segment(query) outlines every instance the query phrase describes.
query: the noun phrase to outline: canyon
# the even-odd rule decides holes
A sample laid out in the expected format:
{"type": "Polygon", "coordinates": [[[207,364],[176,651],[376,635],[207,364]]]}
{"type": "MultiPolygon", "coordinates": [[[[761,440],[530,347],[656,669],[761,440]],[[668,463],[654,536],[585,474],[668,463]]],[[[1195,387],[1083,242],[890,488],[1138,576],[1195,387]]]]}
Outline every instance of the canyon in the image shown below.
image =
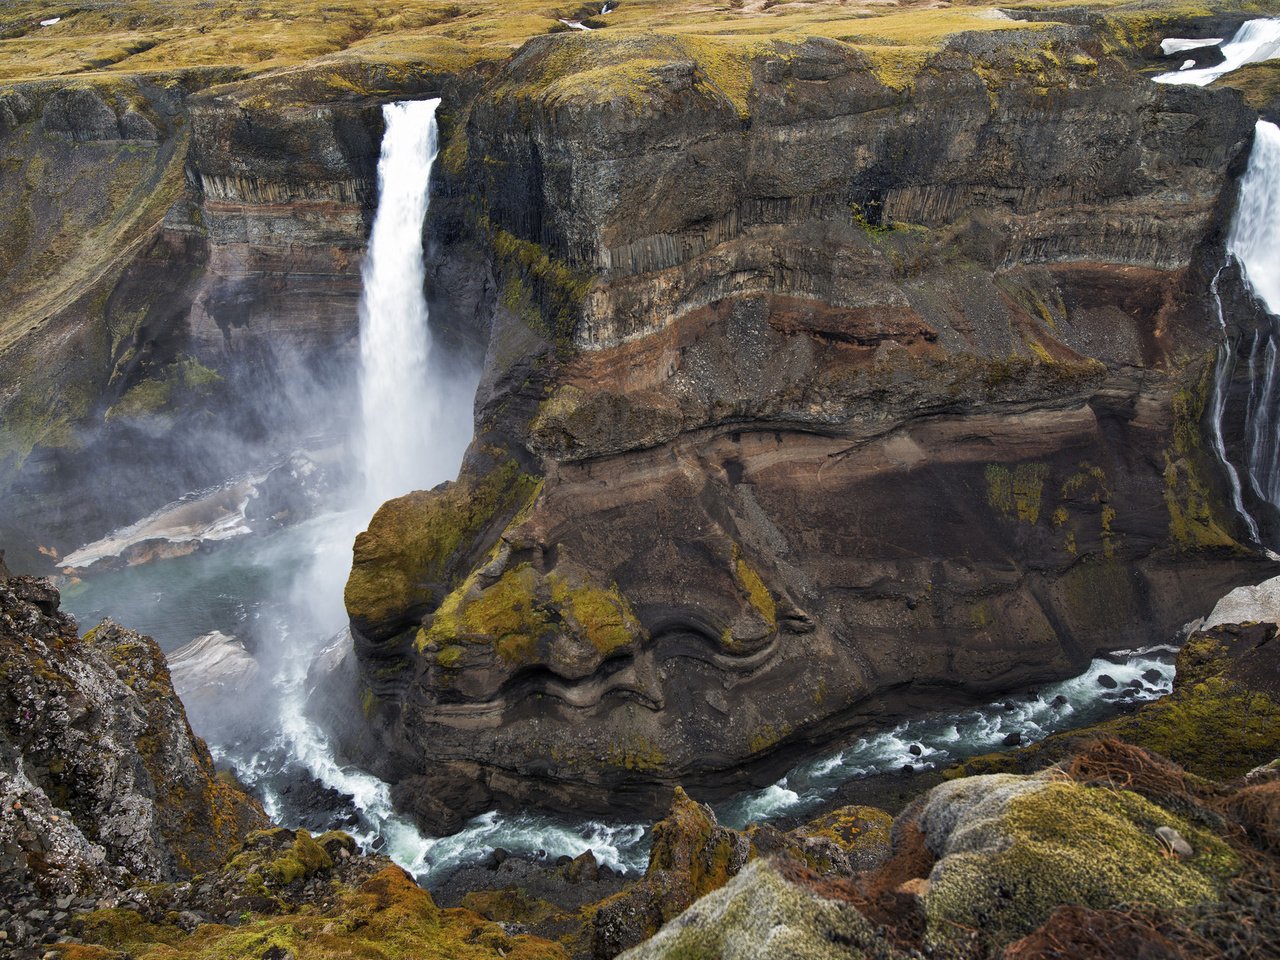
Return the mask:
{"type": "MultiPolygon", "coordinates": [[[[12,569],[60,576],[66,601],[115,573],[225,556],[270,531],[294,531],[324,573],[291,583],[292,603],[329,611],[345,578],[343,623],[316,616],[243,644],[209,623],[161,642],[234,657],[244,676],[287,671],[281,713],[322,733],[327,763],[380,781],[389,815],[435,838],[496,810],[636,823],[769,787],[804,760],[923,715],[1037,692],[1107,657],[1170,643],[1233,588],[1280,574],[1274,443],[1274,307],[1260,282],[1273,246],[1250,248],[1238,212],[1280,112],[1276,61],[1261,59],[1200,83],[1164,80],[1218,65],[1204,46],[1163,52],[1165,38],[1226,38],[1267,9],[1248,4],[953,5],[658,4],[634,1],[559,10],[409,3],[394,16],[340,3],[331,12],[211,9],[190,33],[139,5],[100,3],[43,28],[24,2],[0,26],[12,58],[0,68],[0,280],[10,305],[0,322],[0,540],[12,569]],[[371,244],[388,195],[392,121],[430,104],[431,160],[398,168],[427,193],[406,231],[371,244]],[[430,347],[398,334],[375,367],[366,323],[400,307],[430,347]],[[405,427],[430,420],[437,449],[412,450],[405,427]],[[397,252],[424,270],[376,279],[397,252]]],[[[190,677],[200,657],[183,664],[201,718],[221,712],[190,677]]]]}

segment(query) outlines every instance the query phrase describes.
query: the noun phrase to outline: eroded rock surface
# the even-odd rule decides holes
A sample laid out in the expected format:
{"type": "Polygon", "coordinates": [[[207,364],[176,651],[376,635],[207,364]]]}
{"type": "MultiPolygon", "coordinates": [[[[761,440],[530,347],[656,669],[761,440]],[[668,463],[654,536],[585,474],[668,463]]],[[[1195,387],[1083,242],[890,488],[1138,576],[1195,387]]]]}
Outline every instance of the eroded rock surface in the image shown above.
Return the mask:
{"type": "Polygon", "coordinates": [[[959,37],[926,59],[909,87],[890,85],[856,50],[823,40],[767,41],[733,61],[735,85],[676,40],[548,39],[530,42],[474,100],[466,130],[468,159],[455,170],[479,203],[500,295],[478,406],[480,431],[459,484],[387,504],[358,541],[347,598],[362,681],[349,695],[369,720],[346,739],[353,754],[399,786],[396,800],[429,825],[450,826],[490,806],[534,802],[572,810],[663,810],[676,782],[706,799],[776,778],[799,754],[864,723],[1071,674],[1105,647],[1165,641],[1231,587],[1270,574],[1233,512],[1202,426],[1219,323],[1206,295],[1254,116],[1234,94],[1155,85],[1112,57],[1091,27],[1056,27],[1042,33],[959,37]]]}
{"type": "Polygon", "coordinates": [[[219,865],[246,831],[267,822],[259,805],[216,774],[206,746],[191,731],[158,646],[150,639],[106,621],[80,638],[74,619],[59,611],[59,595],[46,580],[18,577],[0,580],[0,679],[5,707],[0,734],[0,794],[0,839],[3,843],[5,898],[24,893],[54,899],[69,895],[96,894],[133,882],[170,880],[219,865]]]}

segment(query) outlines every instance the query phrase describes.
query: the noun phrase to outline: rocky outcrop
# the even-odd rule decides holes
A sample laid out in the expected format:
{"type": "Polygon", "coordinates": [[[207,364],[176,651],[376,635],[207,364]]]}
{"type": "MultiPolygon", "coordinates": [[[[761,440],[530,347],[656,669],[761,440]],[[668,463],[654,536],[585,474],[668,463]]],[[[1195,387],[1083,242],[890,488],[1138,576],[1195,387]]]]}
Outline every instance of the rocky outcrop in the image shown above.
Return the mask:
{"type": "Polygon", "coordinates": [[[660,811],[677,782],[704,799],[773,780],[801,754],[866,723],[1070,674],[1106,647],[1166,640],[1236,583],[1265,578],[1272,566],[1252,553],[1202,428],[1218,321],[1206,295],[1254,116],[1234,94],[1154,85],[1113,58],[1091,26],[954,39],[898,76],[857,48],[818,39],[724,51],[674,39],[547,38],[529,43],[472,103],[462,173],[475,196],[501,294],[478,406],[479,435],[459,485],[387,504],[358,543],[347,597],[362,681],[349,695],[369,720],[346,737],[351,754],[399,786],[396,799],[428,826],[448,827],[491,806],[532,802],[568,809],[660,811]],[[480,495],[502,471],[521,479],[515,500],[480,495]]]}
{"type": "Polygon", "coordinates": [[[59,597],[48,581],[16,576],[0,582],[0,688],[5,706],[0,735],[0,794],[0,840],[3,844],[5,901],[22,894],[52,899],[100,894],[128,883],[170,880],[218,866],[246,831],[266,823],[260,806],[215,772],[206,745],[191,732],[158,646],[151,640],[106,621],[80,638],[74,619],[58,611],[59,597]]]}
{"type": "Polygon", "coordinates": [[[775,960],[873,956],[893,960],[910,955],[893,949],[876,932],[874,925],[853,905],[851,891],[804,873],[765,861],[754,862],[722,889],[704,898],[643,945],[620,955],[628,960],[668,960],[688,956],[722,957],[737,960],[775,960]]]}

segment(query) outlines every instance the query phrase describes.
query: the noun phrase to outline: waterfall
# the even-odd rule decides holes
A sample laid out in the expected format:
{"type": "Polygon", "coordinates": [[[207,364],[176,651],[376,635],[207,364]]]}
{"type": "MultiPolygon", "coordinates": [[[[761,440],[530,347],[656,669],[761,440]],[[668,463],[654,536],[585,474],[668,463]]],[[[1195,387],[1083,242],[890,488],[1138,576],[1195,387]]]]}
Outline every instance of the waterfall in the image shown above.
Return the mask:
{"type": "Polygon", "coordinates": [[[1259,121],[1247,171],[1241,181],[1239,203],[1228,239],[1228,253],[1240,263],[1251,289],[1272,315],[1280,315],[1280,127],[1271,122],[1259,121]]]}
{"type": "MultiPolygon", "coordinates": [[[[1215,66],[1199,69],[1185,69],[1162,74],[1154,78],[1156,83],[1207,85],[1222,76],[1248,64],[1260,62],[1280,56],[1280,18],[1250,20],[1242,25],[1232,39],[1222,46],[1223,62],[1215,66]]],[[[1209,45],[1217,41],[1183,41],[1173,40],[1171,48],[1162,47],[1167,53],[1209,45]],[[1189,47],[1183,44],[1196,44],[1189,47]]]]}
{"type": "Polygon", "coordinates": [[[1212,444],[1230,479],[1234,504],[1256,541],[1262,542],[1257,521],[1244,504],[1241,473],[1256,501],[1280,508],[1280,326],[1280,209],[1280,129],[1274,123],[1258,121],[1248,167],[1240,185],[1239,201],[1226,243],[1227,256],[1239,265],[1244,283],[1270,315],[1265,324],[1233,344],[1218,286],[1219,277],[1215,277],[1211,288],[1224,338],[1219,351],[1210,410],[1213,426],[1212,444]],[[1239,468],[1230,461],[1223,436],[1223,418],[1227,405],[1227,391],[1233,379],[1246,381],[1248,390],[1244,400],[1241,462],[1239,468]]]}
{"type": "Polygon", "coordinates": [[[440,99],[384,105],[385,131],[378,168],[379,199],[363,272],[363,291],[359,309],[365,503],[371,506],[445,478],[432,476],[432,424],[441,409],[441,399],[427,371],[431,345],[426,301],[422,230],[429,203],[430,173],[438,152],[436,112],[440,99]]]}

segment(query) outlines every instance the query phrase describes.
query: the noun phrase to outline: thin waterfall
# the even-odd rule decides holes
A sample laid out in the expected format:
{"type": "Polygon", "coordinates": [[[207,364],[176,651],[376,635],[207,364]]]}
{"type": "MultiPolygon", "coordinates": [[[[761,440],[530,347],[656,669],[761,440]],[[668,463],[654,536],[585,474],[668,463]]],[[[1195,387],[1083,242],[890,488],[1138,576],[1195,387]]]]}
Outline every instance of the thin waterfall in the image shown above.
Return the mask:
{"type": "Polygon", "coordinates": [[[1258,121],[1248,168],[1241,181],[1238,205],[1227,240],[1226,253],[1239,265],[1244,283],[1269,314],[1264,325],[1255,329],[1243,354],[1239,355],[1245,339],[1233,345],[1216,277],[1211,288],[1225,336],[1219,351],[1211,408],[1214,447],[1231,480],[1234,504],[1256,541],[1261,542],[1258,524],[1243,502],[1240,473],[1230,460],[1223,438],[1222,422],[1231,380],[1246,380],[1248,389],[1244,401],[1241,464],[1250,493],[1258,501],[1280,509],[1280,326],[1280,128],[1271,122],[1258,121]]]}
{"type": "Polygon", "coordinates": [[[426,300],[422,232],[429,201],[431,171],[438,152],[436,113],[440,99],[387,104],[383,108],[385,131],[378,168],[379,199],[363,272],[363,293],[359,307],[365,501],[372,506],[444,478],[433,476],[432,426],[442,403],[427,370],[431,346],[426,300]]]}
{"type": "Polygon", "coordinates": [[[1242,487],[1238,471],[1227,455],[1222,428],[1227,389],[1235,365],[1233,347],[1227,332],[1225,315],[1219,290],[1220,270],[1211,283],[1211,292],[1216,306],[1218,318],[1223,330],[1223,339],[1219,346],[1214,378],[1214,389],[1211,401],[1212,441],[1215,453],[1225,468],[1230,482],[1233,504],[1237,513],[1246,523],[1252,539],[1260,543],[1260,533],[1257,523],[1244,505],[1242,487]]]}

